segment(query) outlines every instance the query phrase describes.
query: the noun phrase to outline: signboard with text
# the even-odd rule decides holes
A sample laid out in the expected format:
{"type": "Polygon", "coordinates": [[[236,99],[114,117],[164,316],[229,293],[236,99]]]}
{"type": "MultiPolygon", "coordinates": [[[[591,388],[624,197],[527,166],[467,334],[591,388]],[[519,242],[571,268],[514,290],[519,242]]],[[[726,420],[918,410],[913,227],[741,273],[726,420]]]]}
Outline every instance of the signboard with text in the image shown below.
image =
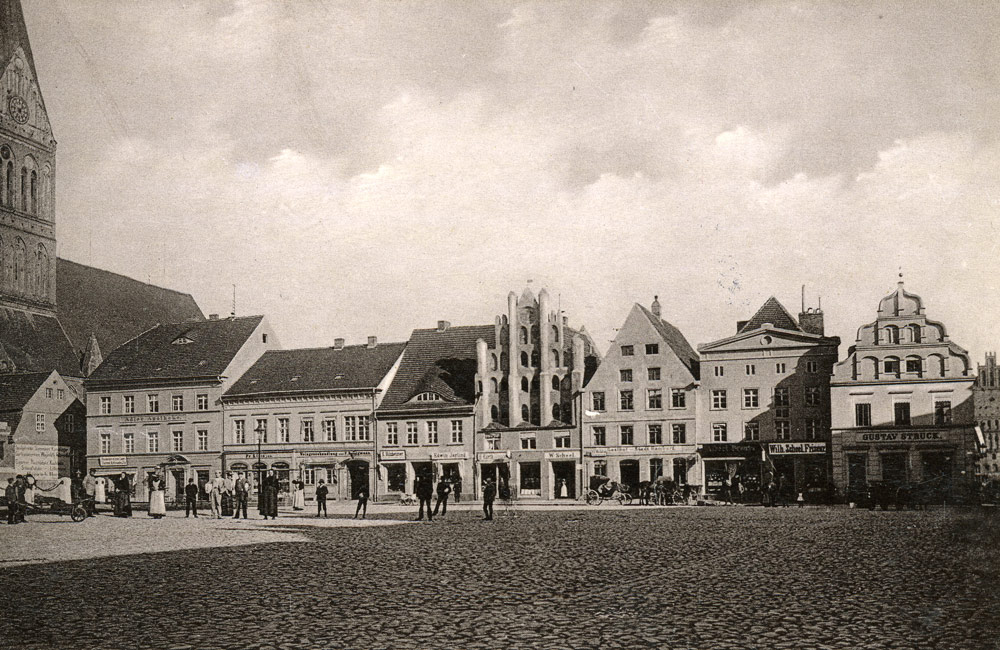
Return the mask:
{"type": "Polygon", "coordinates": [[[463,460],[467,458],[467,454],[464,452],[433,452],[430,454],[432,459],[437,460],[463,460]]]}
{"type": "Polygon", "coordinates": [[[379,453],[380,458],[382,461],[405,460],[406,457],[405,450],[384,450],[379,453]]]}
{"type": "Polygon", "coordinates": [[[105,456],[99,458],[99,465],[102,467],[123,467],[127,465],[127,457],[123,456],[105,456]]]}
{"type": "Polygon", "coordinates": [[[772,455],[813,454],[826,454],[827,447],[825,442],[781,442],[777,443],[769,443],[769,453],[772,455]]]}
{"type": "Polygon", "coordinates": [[[480,452],[478,455],[478,460],[482,462],[491,462],[510,458],[510,451],[494,451],[492,452],[480,452]]]}
{"type": "Polygon", "coordinates": [[[15,443],[15,458],[14,469],[17,474],[31,474],[37,479],[53,480],[59,478],[59,448],[54,445],[15,443]]]}
{"type": "Polygon", "coordinates": [[[547,459],[574,459],[578,456],[576,451],[551,451],[549,452],[545,452],[544,457],[547,459]]]}

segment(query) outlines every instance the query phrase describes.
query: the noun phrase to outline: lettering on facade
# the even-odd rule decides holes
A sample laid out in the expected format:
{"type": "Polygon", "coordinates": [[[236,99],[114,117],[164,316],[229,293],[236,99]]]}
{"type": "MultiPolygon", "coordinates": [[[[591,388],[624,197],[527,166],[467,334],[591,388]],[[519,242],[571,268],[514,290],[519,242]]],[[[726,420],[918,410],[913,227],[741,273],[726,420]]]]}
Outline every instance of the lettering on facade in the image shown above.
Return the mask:
{"type": "Polygon", "coordinates": [[[862,442],[901,442],[924,441],[932,441],[943,440],[940,436],[940,432],[934,431],[928,432],[896,432],[874,433],[866,433],[861,435],[862,442]]]}
{"type": "Polygon", "coordinates": [[[502,460],[510,458],[510,451],[495,451],[493,452],[480,452],[478,455],[478,460],[488,462],[498,460],[502,460]]]}
{"type": "Polygon", "coordinates": [[[37,479],[57,479],[59,475],[59,447],[52,445],[42,445],[19,443],[15,444],[15,472],[21,474],[31,474],[37,479]]]}
{"type": "Polygon", "coordinates": [[[380,458],[382,461],[399,460],[405,460],[406,457],[405,450],[386,450],[379,453],[380,458]]]}
{"type": "Polygon", "coordinates": [[[547,459],[575,459],[577,456],[577,452],[573,451],[555,451],[551,452],[545,452],[544,457],[547,459]]]}
{"type": "Polygon", "coordinates": [[[102,467],[122,467],[127,465],[127,457],[123,456],[106,456],[99,458],[99,465],[102,467]]]}
{"type": "MultiPolygon", "coordinates": [[[[611,454],[624,454],[645,453],[650,452],[657,453],[669,453],[674,451],[667,446],[649,445],[631,445],[629,446],[615,446],[603,447],[599,449],[594,449],[586,452],[586,456],[602,457],[611,454]]],[[[567,452],[572,454],[573,452],[567,452]]]]}
{"type": "Polygon", "coordinates": [[[433,452],[430,454],[432,459],[437,460],[463,460],[467,458],[467,454],[464,452],[433,452]]]}
{"type": "Polygon", "coordinates": [[[145,423],[166,422],[172,419],[167,415],[134,415],[132,416],[125,416],[121,418],[121,423],[145,423]]]}
{"type": "Polygon", "coordinates": [[[803,454],[826,454],[826,442],[786,442],[784,443],[769,443],[769,454],[774,455],[803,454]]]}

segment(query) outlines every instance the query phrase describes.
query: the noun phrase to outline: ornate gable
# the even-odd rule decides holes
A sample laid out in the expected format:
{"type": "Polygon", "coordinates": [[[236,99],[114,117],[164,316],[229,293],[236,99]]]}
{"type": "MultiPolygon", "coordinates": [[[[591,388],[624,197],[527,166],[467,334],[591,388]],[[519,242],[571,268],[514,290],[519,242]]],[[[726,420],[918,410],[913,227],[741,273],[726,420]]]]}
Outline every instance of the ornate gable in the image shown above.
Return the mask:
{"type": "Polygon", "coordinates": [[[50,124],[38,84],[23,48],[18,47],[5,64],[0,80],[0,98],[2,102],[0,113],[3,118],[3,128],[50,148],[54,143],[50,124]]]}

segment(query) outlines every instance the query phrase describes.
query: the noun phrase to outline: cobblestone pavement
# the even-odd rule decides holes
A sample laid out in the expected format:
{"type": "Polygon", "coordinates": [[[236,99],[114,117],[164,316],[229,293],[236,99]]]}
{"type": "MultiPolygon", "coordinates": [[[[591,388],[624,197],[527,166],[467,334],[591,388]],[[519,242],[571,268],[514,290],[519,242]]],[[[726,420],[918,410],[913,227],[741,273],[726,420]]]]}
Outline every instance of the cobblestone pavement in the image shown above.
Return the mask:
{"type": "MultiPolygon", "coordinates": [[[[288,535],[288,542],[265,538],[251,544],[16,566],[0,569],[0,591],[4,604],[0,632],[3,647],[156,648],[662,648],[680,649],[809,648],[996,648],[1000,623],[1000,519],[967,511],[881,512],[840,509],[637,508],[531,511],[485,523],[474,511],[459,511],[430,523],[349,527],[291,518],[247,524],[263,535],[288,535]]],[[[107,543],[112,520],[100,518],[77,525],[98,545],[107,543]]],[[[11,527],[18,534],[38,534],[42,526],[11,527]]],[[[209,537],[217,523],[197,522],[209,537]]],[[[172,531],[190,522],[169,522],[172,531]]]]}

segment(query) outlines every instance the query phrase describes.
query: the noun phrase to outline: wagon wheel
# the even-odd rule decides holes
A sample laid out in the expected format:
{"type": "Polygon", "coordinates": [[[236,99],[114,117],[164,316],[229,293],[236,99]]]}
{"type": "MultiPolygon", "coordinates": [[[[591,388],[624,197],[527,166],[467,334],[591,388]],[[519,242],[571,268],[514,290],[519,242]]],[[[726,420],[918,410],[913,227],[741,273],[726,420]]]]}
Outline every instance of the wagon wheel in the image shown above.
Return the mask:
{"type": "Polygon", "coordinates": [[[84,521],[87,517],[87,512],[82,504],[75,504],[72,508],[70,513],[71,519],[75,522],[80,522],[84,521]]]}
{"type": "Polygon", "coordinates": [[[626,493],[618,492],[612,497],[617,501],[619,505],[626,505],[626,493]]]}
{"type": "Polygon", "coordinates": [[[600,494],[595,490],[589,490],[586,494],[586,501],[588,505],[599,505],[602,501],[600,494]]]}
{"type": "Polygon", "coordinates": [[[632,494],[628,493],[624,493],[623,496],[623,505],[631,505],[633,500],[632,494]]]}

